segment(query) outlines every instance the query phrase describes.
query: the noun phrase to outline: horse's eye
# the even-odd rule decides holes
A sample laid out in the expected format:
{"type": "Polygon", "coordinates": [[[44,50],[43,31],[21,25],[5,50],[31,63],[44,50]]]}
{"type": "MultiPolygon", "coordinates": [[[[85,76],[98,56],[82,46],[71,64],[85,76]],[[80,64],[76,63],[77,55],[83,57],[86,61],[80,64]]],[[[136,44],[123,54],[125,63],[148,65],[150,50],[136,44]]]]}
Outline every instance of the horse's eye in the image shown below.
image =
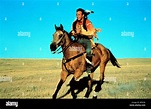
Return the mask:
{"type": "Polygon", "coordinates": [[[60,34],[59,37],[60,39],[62,36],[62,34],[60,34]]]}

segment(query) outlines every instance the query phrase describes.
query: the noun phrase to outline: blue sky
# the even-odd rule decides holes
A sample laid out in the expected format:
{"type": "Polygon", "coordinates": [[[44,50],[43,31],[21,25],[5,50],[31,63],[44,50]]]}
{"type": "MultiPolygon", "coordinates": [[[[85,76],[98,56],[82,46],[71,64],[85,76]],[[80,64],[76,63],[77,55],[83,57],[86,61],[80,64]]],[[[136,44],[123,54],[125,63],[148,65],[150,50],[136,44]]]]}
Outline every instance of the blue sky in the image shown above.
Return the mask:
{"type": "Polygon", "coordinates": [[[52,40],[52,35],[55,31],[54,26],[56,24],[58,25],[63,24],[65,30],[70,32],[72,23],[76,19],[75,13],[76,9],[80,7],[86,9],[95,11],[94,13],[89,15],[88,17],[96,28],[101,28],[103,32],[98,33],[99,39],[99,43],[103,44],[106,47],[110,49],[116,58],[151,58],[151,48],[150,44],[151,30],[151,13],[150,15],[151,7],[151,0],[6,0],[0,0],[0,58],[62,58],[62,54],[52,54],[49,47],[52,40]]]}

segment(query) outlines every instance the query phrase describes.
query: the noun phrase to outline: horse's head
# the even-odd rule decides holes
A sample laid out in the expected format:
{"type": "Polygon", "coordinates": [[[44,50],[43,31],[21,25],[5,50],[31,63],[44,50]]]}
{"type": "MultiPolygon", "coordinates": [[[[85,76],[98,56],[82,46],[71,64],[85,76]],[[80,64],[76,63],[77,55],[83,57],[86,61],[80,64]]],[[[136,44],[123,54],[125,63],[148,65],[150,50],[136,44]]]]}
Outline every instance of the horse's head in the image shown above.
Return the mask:
{"type": "Polygon", "coordinates": [[[53,34],[53,40],[51,44],[50,45],[50,49],[51,51],[55,51],[58,47],[64,44],[64,39],[63,41],[65,34],[65,30],[64,32],[63,26],[64,25],[60,24],[60,27],[58,27],[55,25],[56,32],[53,34]]]}

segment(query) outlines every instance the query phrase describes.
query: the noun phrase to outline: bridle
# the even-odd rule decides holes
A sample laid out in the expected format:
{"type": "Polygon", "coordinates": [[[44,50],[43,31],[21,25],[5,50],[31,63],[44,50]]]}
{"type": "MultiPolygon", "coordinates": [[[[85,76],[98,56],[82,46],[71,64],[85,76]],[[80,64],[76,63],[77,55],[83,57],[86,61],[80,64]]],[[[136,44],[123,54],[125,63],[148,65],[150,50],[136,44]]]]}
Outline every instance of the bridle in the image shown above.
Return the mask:
{"type": "MultiPolygon", "coordinates": [[[[68,32],[65,31],[61,31],[64,33],[60,35],[62,35],[58,41],[57,40],[56,45],[58,45],[58,49],[56,49],[53,53],[52,51],[53,54],[57,53],[58,54],[62,52],[64,53],[69,46],[73,43],[72,41],[66,46],[61,50],[63,51],[59,51],[61,48],[61,46],[59,46],[60,43],[65,36],[65,34],[68,32]]],[[[64,44],[63,43],[63,45],[64,45],[64,44]]]]}
{"type": "MultiPolygon", "coordinates": [[[[59,37],[61,35],[61,37],[56,43],[57,46],[62,40],[65,35],[63,31],[63,34],[60,34],[59,37]]],[[[58,32],[57,34],[59,34],[58,32]]]]}

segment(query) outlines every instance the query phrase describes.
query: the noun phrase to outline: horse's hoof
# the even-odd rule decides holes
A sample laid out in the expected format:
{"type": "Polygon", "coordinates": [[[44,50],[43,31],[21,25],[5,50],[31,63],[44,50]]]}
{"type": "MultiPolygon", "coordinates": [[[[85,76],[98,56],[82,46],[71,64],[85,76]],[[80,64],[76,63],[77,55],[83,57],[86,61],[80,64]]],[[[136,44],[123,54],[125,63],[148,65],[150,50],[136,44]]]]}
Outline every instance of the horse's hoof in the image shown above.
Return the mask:
{"type": "Polygon", "coordinates": [[[72,95],[73,99],[76,99],[77,97],[77,95],[72,95]]]}
{"type": "Polygon", "coordinates": [[[88,98],[89,98],[89,94],[87,94],[83,97],[88,98]]]}
{"type": "Polygon", "coordinates": [[[73,99],[76,99],[77,97],[78,96],[74,96],[73,99]]]}
{"type": "Polygon", "coordinates": [[[97,99],[97,96],[93,96],[93,99],[97,99]]]}
{"type": "Polygon", "coordinates": [[[54,95],[53,94],[52,99],[56,99],[56,95],[54,95]]]}

